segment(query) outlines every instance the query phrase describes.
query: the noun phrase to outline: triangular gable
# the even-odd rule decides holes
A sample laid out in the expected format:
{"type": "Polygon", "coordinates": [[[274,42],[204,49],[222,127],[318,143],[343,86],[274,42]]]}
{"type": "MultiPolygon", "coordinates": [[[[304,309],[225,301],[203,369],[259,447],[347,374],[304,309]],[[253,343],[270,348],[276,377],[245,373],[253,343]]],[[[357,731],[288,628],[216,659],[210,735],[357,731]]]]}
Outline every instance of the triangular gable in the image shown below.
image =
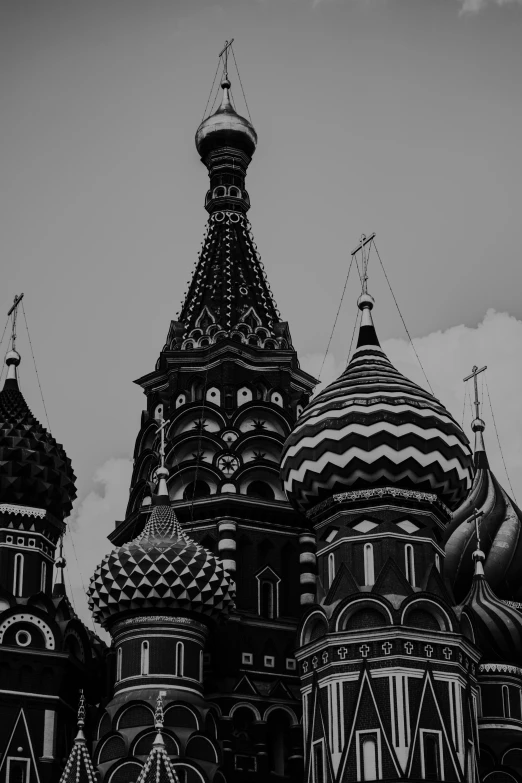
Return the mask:
{"type": "Polygon", "coordinates": [[[40,783],[39,774],[32,741],[27,722],[24,710],[21,708],[14,723],[6,748],[4,755],[0,763],[0,771],[1,773],[9,756],[21,756],[17,749],[20,745],[25,748],[29,748],[32,765],[32,771],[37,782],[40,783]]]}
{"type": "Polygon", "coordinates": [[[372,685],[371,678],[366,662],[363,662],[359,684],[359,690],[355,706],[353,717],[347,725],[351,727],[349,736],[345,746],[338,770],[337,781],[345,779],[356,779],[355,771],[356,767],[356,733],[358,729],[367,729],[373,722],[373,728],[380,729],[382,778],[402,777],[403,773],[384,724],[382,718],[372,685]]]}
{"type": "Polygon", "coordinates": [[[288,700],[289,699],[293,699],[293,696],[288,689],[280,679],[274,685],[271,690],[269,694],[271,698],[276,698],[288,700]]]}
{"type": "Polygon", "coordinates": [[[398,608],[406,596],[410,596],[414,592],[410,584],[402,572],[391,558],[388,559],[381,570],[373,587],[371,593],[385,597],[390,601],[395,608],[398,608]]]}
{"type": "MultiPolygon", "coordinates": [[[[440,731],[442,738],[443,761],[446,763],[449,757],[458,779],[462,779],[462,769],[451,739],[446,728],[435,691],[432,675],[428,663],[424,677],[420,701],[415,720],[415,727],[410,748],[410,755],[407,767],[407,777],[422,778],[421,769],[421,751],[420,747],[421,729],[440,731]]],[[[448,770],[444,769],[444,778],[448,778],[448,770]]]]}
{"type": "Polygon", "coordinates": [[[443,599],[449,606],[453,606],[455,602],[454,602],[453,597],[449,592],[438,570],[434,564],[428,573],[423,590],[424,591],[435,595],[443,599]]]}
{"type": "Polygon", "coordinates": [[[324,600],[324,604],[328,605],[333,603],[352,594],[360,592],[357,584],[351,572],[344,562],[343,562],[339,568],[326,597],[324,600]]]}
{"type": "Polygon", "coordinates": [[[258,696],[259,694],[257,690],[250,680],[247,675],[244,675],[239,681],[234,688],[234,692],[239,693],[253,695],[258,696]]]}
{"type": "Polygon", "coordinates": [[[307,768],[305,772],[305,779],[306,783],[311,783],[313,778],[312,774],[314,761],[313,756],[313,743],[319,739],[323,739],[323,747],[327,770],[327,778],[322,783],[335,780],[335,774],[331,754],[331,750],[328,739],[329,733],[328,728],[327,711],[323,702],[321,691],[323,689],[326,695],[326,688],[320,689],[317,674],[315,671],[313,681],[311,705],[311,720],[309,720],[308,742],[307,747],[309,748],[307,768]]]}

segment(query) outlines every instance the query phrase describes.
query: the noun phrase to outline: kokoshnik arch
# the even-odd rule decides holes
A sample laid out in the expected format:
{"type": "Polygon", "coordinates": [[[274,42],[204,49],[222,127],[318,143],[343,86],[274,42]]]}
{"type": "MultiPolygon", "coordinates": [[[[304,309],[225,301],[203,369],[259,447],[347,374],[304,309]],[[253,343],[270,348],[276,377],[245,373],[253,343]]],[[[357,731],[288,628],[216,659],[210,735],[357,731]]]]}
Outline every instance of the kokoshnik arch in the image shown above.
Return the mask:
{"type": "Polygon", "coordinates": [[[261,783],[280,780],[303,783],[392,780],[519,783],[522,772],[522,515],[489,468],[477,398],[474,452],[459,424],[435,397],[397,372],[382,350],[373,321],[374,302],[365,283],[358,305],[362,316],[356,348],[343,375],[310,401],[316,380],[301,369],[288,326],[278,312],[248,221],[247,170],[257,145],[257,131],[234,108],[225,71],[221,105],[197,129],[196,146],[210,177],[204,205],[209,215],[204,243],[178,320],[172,322],[154,369],[137,381],[145,395],[126,515],[109,536],[113,548],[96,569],[87,592],[93,616],[111,635],[109,648],[79,621],[64,588],[61,541],[76,492],[74,472],[63,449],[33,416],[19,388],[14,306],[12,343],[0,408],[0,783],[164,783],[261,783]]]}

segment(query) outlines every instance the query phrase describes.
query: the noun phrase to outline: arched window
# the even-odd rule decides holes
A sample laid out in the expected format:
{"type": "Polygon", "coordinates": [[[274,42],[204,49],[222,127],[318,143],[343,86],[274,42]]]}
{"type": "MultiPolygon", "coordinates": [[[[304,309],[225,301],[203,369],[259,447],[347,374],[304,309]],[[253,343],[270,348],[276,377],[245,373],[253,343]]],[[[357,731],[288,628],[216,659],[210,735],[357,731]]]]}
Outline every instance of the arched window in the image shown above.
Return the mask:
{"type": "Polygon", "coordinates": [[[247,488],[246,493],[248,496],[262,498],[262,499],[273,500],[274,498],[274,492],[271,486],[265,482],[259,480],[255,480],[250,483],[247,488]]]}
{"type": "Polygon", "coordinates": [[[176,644],[176,675],[183,678],[184,672],[184,645],[181,641],[176,644]]]}
{"type": "Polygon", "coordinates": [[[204,675],[204,655],[203,650],[200,650],[199,657],[199,680],[202,684],[203,681],[204,675]]]}
{"type": "Polygon", "coordinates": [[[266,618],[270,619],[274,617],[274,585],[271,581],[261,580],[259,584],[260,598],[259,602],[260,606],[260,615],[266,618]]]}
{"type": "Polygon", "coordinates": [[[439,742],[439,738],[438,734],[432,733],[424,733],[423,742],[424,779],[431,780],[440,780],[440,763],[439,742]]]}
{"type": "Polygon", "coordinates": [[[40,590],[44,593],[46,588],[47,574],[47,566],[46,562],[42,562],[41,567],[41,573],[40,590]]]}
{"type": "Polygon", "coordinates": [[[193,481],[186,486],[183,493],[183,498],[186,500],[190,500],[201,497],[209,496],[211,492],[209,485],[205,481],[201,480],[196,480],[198,481],[193,481]]]}
{"type": "Polygon", "coordinates": [[[435,566],[440,573],[440,558],[439,554],[436,553],[435,556],[435,566]]]}
{"type": "Polygon", "coordinates": [[[364,544],[364,582],[366,586],[370,586],[374,584],[374,561],[373,546],[369,543],[364,544]]]}
{"type": "Polygon", "coordinates": [[[328,583],[330,587],[334,581],[335,575],[335,556],[333,552],[328,555],[328,583]]]}
{"type": "Polygon", "coordinates": [[[370,735],[364,738],[362,742],[362,781],[374,781],[378,779],[377,741],[375,736],[370,735]]]}
{"type": "Polygon", "coordinates": [[[117,651],[117,658],[116,677],[116,681],[120,681],[122,677],[122,649],[120,646],[117,651]]]}
{"type": "Polygon", "coordinates": [[[502,687],[502,695],[503,711],[504,717],[510,717],[510,709],[509,690],[508,686],[504,685],[502,687]]]}
{"type": "Polygon", "coordinates": [[[141,675],[149,675],[149,641],[144,641],[141,645],[141,675]]]}
{"type": "Polygon", "coordinates": [[[13,592],[15,597],[21,597],[23,590],[24,556],[19,553],[15,555],[14,562],[13,592]]]}
{"type": "Polygon", "coordinates": [[[415,585],[415,576],[414,555],[413,546],[410,544],[406,544],[405,549],[405,573],[407,579],[414,588],[415,585]]]}

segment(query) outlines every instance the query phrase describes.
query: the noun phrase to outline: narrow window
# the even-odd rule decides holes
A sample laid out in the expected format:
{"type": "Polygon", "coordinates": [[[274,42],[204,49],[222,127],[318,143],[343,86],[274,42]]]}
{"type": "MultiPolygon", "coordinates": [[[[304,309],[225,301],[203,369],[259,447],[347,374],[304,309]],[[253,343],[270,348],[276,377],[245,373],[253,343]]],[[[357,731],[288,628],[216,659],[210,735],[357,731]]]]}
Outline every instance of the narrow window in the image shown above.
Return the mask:
{"type": "Polygon", "coordinates": [[[22,554],[19,553],[15,555],[14,562],[14,567],[13,590],[15,597],[22,597],[23,585],[24,557],[22,554]]]}
{"type": "Polygon", "coordinates": [[[414,557],[413,547],[410,543],[405,546],[405,573],[407,579],[414,588],[415,585],[415,580],[414,557]]]}
{"type": "Polygon", "coordinates": [[[264,617],[270,619],[274,617],[274,587],[271,582],[264,580],[260,582],[259,591],[260,589],[260,614],[264,617]]]}
{"type": "Polygon", "coordinates": [[[8,758],[7,771],[7,783],[28,783],[29,779],[29,759],[21,758],[13,758],[8,758]]]}
{"type": "Polygon", "coordinates": [[[437,734],[431,733],[425,733],[423,737],[424,765],[424,779],[429,780],[440,780],[440,767],[439,744],[439,738],[437,734]]]}
{"type": "Polygon", "coordinates": [[[377,780],[378,776],[377,771],[377,744],[375,736],[369,736],[364,739],[362,743],[362,781],[372,781],[377,780]]]}
{"type": "Polygon", "coordinates": [[[176,645],[176,675],[180,677],[184,677],[184,644],[179,641],[176,645]]]}
{"type": "Polygon", "coordinates": [[[202,650],[200,650],[199,657],[199,680],[202,684],[203,681],[204,673],[204,655],[202,650]]]}
{"type": "Polygon", "coordinates": [[[333,552],[328,555],[328,578],[329,586],[331,586],[334,580],[335,576],[335,556],[333,552]]]}
{"type": "Polygon", "coordinates": [[[503,709],[504,717],[510,717],[510,710],[509,691],[508,686],[502,685],[502,695],[503,709]]]}
{"type": "Polygon", "coordinates": [[[116,681],[120,681],[122,677],[122,649],[120,646],[117,651],[117,664],[116,681]]]}
{"type": "Polygon", "coordinates": [[[435,554],[435,565],[438,571],[440,572],[440,558],[439,554],[435,554]]]}
{"type": "Polygon", "coordinates": [[[313,745],[313,779],[314,783],[323,783],[324,779],[324,761],[323,746],[321,741],[313,745]]]}
{"type": "Polygon", "coordinates": [[[141,675],[149,675],[149,641],[144,641],[141,645],[141,675]]]}
{"type": "Polygon", "coordinates": [[[44,561],[41,565],[41,581],[40,588],[42,592],[45,592],[46,587],[47,565],[44,561]]]}
{"type": "Polygon", "coordinates": [[[368,543],[364,545],[364,575],[365,585],[370,586],[374,584],[374,561],[373,548],[372,544],[368,543]]]}

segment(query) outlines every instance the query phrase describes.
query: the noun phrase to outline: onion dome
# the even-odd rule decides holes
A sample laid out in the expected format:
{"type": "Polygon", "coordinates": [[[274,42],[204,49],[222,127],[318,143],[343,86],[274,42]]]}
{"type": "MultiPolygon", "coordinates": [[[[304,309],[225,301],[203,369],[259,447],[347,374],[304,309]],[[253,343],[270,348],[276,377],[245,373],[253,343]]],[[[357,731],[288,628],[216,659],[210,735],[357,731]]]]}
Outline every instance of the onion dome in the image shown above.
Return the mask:
{"type": "Polygon", "coordinates": [[[455,512],[448,528],[445,548],[446,554],[444,569],[445,576],[451,581],[457,601],[468,592],[473,573],[470,554],[477,545],[475,525],[468,520],[477,512],[482,512],[479,523],[481,547],[485,557],[484,571],[489,584],[500,598],[510,600],[522,600],[522,512],[501,486],[490,468],[484,444],[483,434],[485,425],[482,419],[476,418],[471,425],[475,435],[475,450],[474,461],[476,471],[469,496],[455,512]]]}
{"type": "Polygon", "coordinates": [[[282,477],[289,500],[301,511],[305,511],[337,492],[388,487],[433,493],[450,508],[455,508],[466,495],[471,485],[471,454],[468,441],[463,431],[443,405],[433,396],[398,372],[381,349],[372,320],[373,298],[365,293],[359,298],[358,305],[363,312],[356,350],[343,374],[313,399],[301,416],[285,444],[282,461],[282,477]]]}
{"type": "Polygon", "coordinates": [[[76,494],[75,477],[70,461],[63,448],[38,421],[31,412],[18,386],[17,369],[21,360],[19,353],[11,349],[6,356],[8,371],[4,387],[0,394],[0,502],[35,507],[44,509],[58,519],[62,519],[70,514],[76,494]]]}
{"type": "Polygon", "coordinates": [[[97,777],[88,749],[84,732],[85,718],[85,699],[81,691],[77,725],[78,729],[76,737],[62,774],[60,779],[60,783],[96,783],[97,777]]]}
{"type": "MultiPolygon", "coordinates": [[[[91,611],[96,621],[105,626],[110,624],[120,613],[129,612],[172,609],[178,611],[195,612],[215,618],[228,612],[233,606],[234,589],[233,582],[220,561],[205,548],[191,540],[181,529],[174,511],[170,505],[165,483],[163,476],[160,481],[160,490],[145,528],[137,538],[107,554],[95,571],[87,592],[91,611]]],[[[158,470],[169,473],[164,467],[158,470]]]]}
{"type": "Polygon", "coordinates": [[[215,113],[203,120],[196,132],[196,145],[198,152],[203,159],[213,150],[224,147],[232,147],[243,151],[251,158],[257,146],[257,133],[250,122],[236,112],[230,99],[230,82],[226,76],[221,85],[223,90],[223,96],[221,104],[215,113]]]}
{"type": "Polygon", "coordinates": [[[471,620],[475,636],[475,641],[483,655],[483,660],[491,662],[500,662],[519,666],[522,659],[522,614],[497,597],[491,588],[484,574],[484,553],[479,549],[472,554],[475,564],[473,580],[470,591],[461,605],[456,608],[459,615],[465,610],[471,620]]]}

